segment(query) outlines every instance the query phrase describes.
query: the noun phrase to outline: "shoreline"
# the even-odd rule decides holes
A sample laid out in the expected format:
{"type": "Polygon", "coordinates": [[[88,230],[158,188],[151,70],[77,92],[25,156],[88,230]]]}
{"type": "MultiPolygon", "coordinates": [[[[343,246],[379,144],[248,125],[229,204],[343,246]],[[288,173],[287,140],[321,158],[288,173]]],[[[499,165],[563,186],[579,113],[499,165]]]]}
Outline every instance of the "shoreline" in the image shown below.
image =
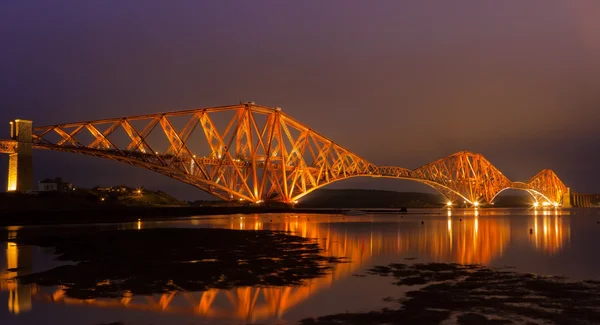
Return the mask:
{"type": "Polygon", "coordinates": [[[299,208],[277,207],[164,207],[133,207],[122,206],[118,207],[108,207],[100,209],[46,210],[32,210],[12,211],[8,210],[0,211],[0,226],[60,225],[67,224],[113,223],[137,221],[140,217],[149,220],[167,220],[186,217],[214,215],[269,213],[300,213],[323,214],[343,214],[349,211],[361,211],[367,213],[401,214],[400,209],[377,209],[369,208],[365,209],[345,208],[299,208]]]}
{"type": "MultiPolygon", "coordinates": [[[[17,226],[46,226],[103,223],[110,223],[133,222],[141,218],[148,220],[168,220],[199,216],[245,214],[294,213],[321,214],[338,214],[350,216],[358,216],[369,213],[399,215],[413,214],[417,211],[422,214],[440,214],[441,212],[426,212],[422,210],[434,210],[445,211],[445,207],[411,207],[407,212],[397,208],[299,208],[276,206],[250,206],[228,207],[175,207],[153,206],[110,206],[104,207],[69,209],[37,209],[15,210],[0,210],[0,227],[17,226]]],[[[524,207],[501,207],[503,209],[528,210],[524,207]]]]}

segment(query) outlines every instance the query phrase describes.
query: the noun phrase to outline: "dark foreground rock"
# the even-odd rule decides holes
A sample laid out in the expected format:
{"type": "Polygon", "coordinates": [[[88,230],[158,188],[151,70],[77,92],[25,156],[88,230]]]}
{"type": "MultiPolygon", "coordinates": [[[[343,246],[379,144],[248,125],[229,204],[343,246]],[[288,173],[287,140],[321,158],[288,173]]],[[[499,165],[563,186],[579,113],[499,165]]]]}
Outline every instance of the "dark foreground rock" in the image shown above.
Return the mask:
{"type": "Polygon", "coordinates": [[[326,316],[302,321],[303,325],[314,324],[439,324],[445,321],[450,323],[467,325],[508,324],[600,324],[600,283],[592,281],[578,282],[569,281],[560,277],[549,277],[498,270],[472,265],[465,265],[433,263],[412,265],[398,264],[375,267],[368,273],[375,275],[393,277],[396,285],[426,285],[418,290],[408,292],[406,298],[398,299],[399,309],[388,309],[363,313],[351,313],[326,316]]]}
{"type": "Polygon", "coordinates": [[[179,229],[175,228],[92,232],[81,234],[67,234],[43,236],[19,232],[19,237],[13,240],[20,244],[51,248],[61,261],[72,261],[76,263],[20,277],[18,281],[43,285],[63,285],[68,296],[82,299],[106,297],[121,297],[127,295],[148,295],[180,290],[191,291],[202,291],[212,288],[227,289],[238,286],[277,286],[302,284],[304,280],[322,276],[337,259],[323,256],[317,243],[307,239],[279,232],[263,231],[241,231],[221,229],[179,229]]]}

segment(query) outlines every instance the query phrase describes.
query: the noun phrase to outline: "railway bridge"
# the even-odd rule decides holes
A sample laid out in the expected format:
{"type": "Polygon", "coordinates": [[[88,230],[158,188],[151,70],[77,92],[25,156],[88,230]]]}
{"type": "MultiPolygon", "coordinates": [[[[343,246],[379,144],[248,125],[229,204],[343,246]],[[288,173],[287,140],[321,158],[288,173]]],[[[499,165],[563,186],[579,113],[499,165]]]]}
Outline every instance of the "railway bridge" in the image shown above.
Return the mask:
{"type": "Polygon", "coordinates": [[[192,185],[222,199],[245,201],[259,204],[267,201],[293,204],[313,191],[337,181],[355,177],[381,177],[416,181],[431,186],[447,198],[449,204],[463,202],[475,206],[491,203],[498,194],[507,189],[527,190],[539,204],[560,206],[583,205],[588,201],[577,195],[573,196],[553,170],[544,169],[525,182],[512,181],[481,154],[466,151],[458,152],[414,169],[391,166],[378,166],[291,117],[278,108],[270,108],[250,102],[237,105],[194,109],[189,110],[33,127],[32,122],[25,120],[12,120],[10,139],[0,141],[0,151],[9,154],[8,191],[27,191],[33,188],[33,166],[31,153],[33,149],[54,150],[89,155],[113,160],[148,169],[192,185]]]}

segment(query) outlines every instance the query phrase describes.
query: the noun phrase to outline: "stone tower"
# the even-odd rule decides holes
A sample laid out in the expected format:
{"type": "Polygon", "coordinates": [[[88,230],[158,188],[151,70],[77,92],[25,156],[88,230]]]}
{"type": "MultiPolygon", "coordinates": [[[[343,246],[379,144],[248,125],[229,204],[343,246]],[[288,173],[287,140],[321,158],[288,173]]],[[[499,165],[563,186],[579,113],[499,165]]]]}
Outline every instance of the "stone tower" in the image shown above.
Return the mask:
{"type": "Polygon", "coordinates": [[[28,191],[34,189],[33,174],[32,143],[32,121],[18,119],[10,122],[10,136],[12,140],[16,141],[15,151],[9,154],[8,177],[8,182],[7,191],[28,191]]]}

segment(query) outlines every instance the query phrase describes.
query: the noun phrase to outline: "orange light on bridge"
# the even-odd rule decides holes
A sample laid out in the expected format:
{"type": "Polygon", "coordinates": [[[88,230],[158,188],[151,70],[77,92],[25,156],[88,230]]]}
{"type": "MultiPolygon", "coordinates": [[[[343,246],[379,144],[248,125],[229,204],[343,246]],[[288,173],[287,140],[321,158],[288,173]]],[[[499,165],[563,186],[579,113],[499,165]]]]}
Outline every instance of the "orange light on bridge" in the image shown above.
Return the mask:
{"type": "Polygon", "coordinates": [[[18,177],[16,159],[16,155],[10,155],[8,160],[12,160],[13,164],[9,164],[7,192],[17,191],[17,185],[18,177]]]}
{"type": "MultiPolygon", "coordinates": [[[[450,201],[459,203],[461,199],[474,206],[492,202],[496,195],[506,189],[513,188],[537,193],[551,202],[560,202],[567,188],[553,171],[545,169],[526,182],[513,182],[481,154],[465,151],[458,152],[411,170],[400,167],[375,165],[306,126],[288,115],[276,109],[254,104],[244,104],[138,116],[37,127],[33,129],[33,148],[57,150],[91,155],[124,162],[152,170],[192,185],[225,200],[242,197],[252,202],[265,200],[290,203],[334,182],[354,177],[381,177],[413,180],[432,187],[450,201]],[[168,119],[175,116],[188,119],[186,126],[178,131],[168,119]],[[121,141],[115,130],[123,128],[127,134],[127,145],[117,146],[121,141]],[[166,138],[156,139],[149,136],[154,127],[161,128],[166,138]],[[205,137],[189,137],[197,126],[202,129],[205,137]],[[253,136],[256,130],[270,130],[263,138],[253,136]],[[112,122],[114,126],[104,132],[99,132],[98,127],[112,122]],[[86,136],[96,139],[88,145],[80,146],[86,136]],[[206,148],[206,152],[195,152],[198,147],[206,148]],[[164,151],[161,143],[166,143],[170,146],[164,151]],[[131,125],[135,121],[139,128],[131,125]]],[[[9,179],[9,189],[20,189],[15,177],[9,179]]]]}

